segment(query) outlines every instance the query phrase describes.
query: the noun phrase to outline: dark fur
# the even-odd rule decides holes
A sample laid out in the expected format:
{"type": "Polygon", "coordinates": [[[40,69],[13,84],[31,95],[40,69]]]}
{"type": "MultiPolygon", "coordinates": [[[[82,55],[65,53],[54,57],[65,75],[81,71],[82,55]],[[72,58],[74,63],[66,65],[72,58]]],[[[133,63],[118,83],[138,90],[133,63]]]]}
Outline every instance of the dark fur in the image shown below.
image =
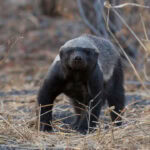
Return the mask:
{"type": "MultiPolygon", "coordinates": [[[[99,117],[101,108],[106,99],[108,102],[109,106],[115,106],[115,110],[118,114],[124,107],[124,97],[123,78],[123,74],[121,62],[119,55],[114,53],[117,53],[110,42],[106,40],[98,38],[94,36],[86,35],[80,37],[84,37],[90,39],[90,42],[93,42],[96,48],[86,47],[86,41],[84,48],[79,45],[78,44],[72,47],[68,46],[70,44],[67,44],[61,48],[60,53],[60,60],[55,60],[51,66],[42,86],[39,91],[38,99],[38,103],[42,106],[49,105],[41,108],[41,115],[40,119],[41,123],[40,126],[42,131],[51,131],[52,129],[50,124],[52,120],[52,105],[56,97],[61,93],[65,94],[72,99],[72,103],[74,107],[76,114],[78,114],[75,122],[72,126],[76,129],[80,131],[85,133],[88,129],[91,130],[91,127],[95,127],[99,117]],[[113,69],[112,76],[109,71],[109,67],[113,69]],[[104,77],[110,73],[107,80],[104,77]],[[114,56],[112,57],[108,55],[114,56]],[[108,62],[101,62],[106,61],[108,62]]],[[[118,117],[118,120],[122,120],[116,114],[112,113],[111,112],[112,122],[118,117]]],[[[121,123],[116,124],[120,125],[121,123]]]]}

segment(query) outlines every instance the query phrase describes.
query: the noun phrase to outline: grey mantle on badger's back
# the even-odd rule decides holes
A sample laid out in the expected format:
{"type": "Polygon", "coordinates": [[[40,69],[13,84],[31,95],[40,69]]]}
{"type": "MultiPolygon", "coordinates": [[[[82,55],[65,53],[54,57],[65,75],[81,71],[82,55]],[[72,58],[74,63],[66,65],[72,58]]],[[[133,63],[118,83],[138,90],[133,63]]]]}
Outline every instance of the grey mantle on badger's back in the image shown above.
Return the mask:
{"type": "MultiPolygon", "coordinates": [[[[114,110],[119,114],[124,107],[125,98],[124,97],[123,78],[123,74],[121,60],[119,54],[111,42],[105,39],[101,38],[91,35],[81,35],[81,36],[71,40],[67,42],[60,48],[60,52],[55,59],[50,67],[47,75],[39,91],[38,98],[38,102],[41,106],[40,127],[41,131],[51,131],[52,129],[51,125],[52,117],[52,105],[55,99],[60,93],[64,93],[66,95],[71,98],[72,105],[74,106],[75,113],[78,114],[74,122],[71,127],[82,133],[86,133],[87,131],[91,131],[98,121],[99,116],[101,108],[106,100],[107,100],[109,106],[115,106],[114,110]],[[45,108],[44,105],[48,105],[45,108]]],[[[111,112],[112,121],[118,120],[115,125],[121,125],[121,118],[115,114],[116,113],[111,112]]]]}

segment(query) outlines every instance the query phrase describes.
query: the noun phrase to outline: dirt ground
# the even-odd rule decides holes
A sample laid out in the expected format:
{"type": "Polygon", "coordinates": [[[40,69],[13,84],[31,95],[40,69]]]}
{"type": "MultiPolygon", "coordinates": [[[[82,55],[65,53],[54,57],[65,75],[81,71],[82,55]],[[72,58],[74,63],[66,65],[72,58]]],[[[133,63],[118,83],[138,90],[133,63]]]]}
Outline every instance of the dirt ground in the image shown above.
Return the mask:
{"type": "MultiPolygon", "coordinates": [[[[140,84],[125,84],[126,94],[126,106],[125,113],[123,117],[123,127],[114,127],[110,121],[109,110],[107,106],[105,106],[102,112],[99,125],[94,133],[86,135],[82,135],[71,130],[66,124],[70,124],[74,118],[73,110],[69,103],[68,98],[61,94],[57,99],[54,109],[54,133],[44,133],[37,130],[36,123],[38,120],[36,114],[36,98],[37,92],[50,64],[59,51],[59,47],[66,41],[83,33],[90,33],[89,29],[83,23],[77,12],[74,14],[61,16],[49,17],[43,16],[37,2],[35,6],[35,0],[31,2],[22,0],[19,4],[17,0],[6,0],[0,2],[0,81],[0,150],[7,150],[46,149],[64,149],[68,150],[75,149],[118,149],[125,150],[132,149],[149,150],[150,148],[150,85],[148,84],[145,90],[140,84]]],[[[125,76],[126,80],[135,80],[135,76],[130,66],[125,69],[125,76]]]]}

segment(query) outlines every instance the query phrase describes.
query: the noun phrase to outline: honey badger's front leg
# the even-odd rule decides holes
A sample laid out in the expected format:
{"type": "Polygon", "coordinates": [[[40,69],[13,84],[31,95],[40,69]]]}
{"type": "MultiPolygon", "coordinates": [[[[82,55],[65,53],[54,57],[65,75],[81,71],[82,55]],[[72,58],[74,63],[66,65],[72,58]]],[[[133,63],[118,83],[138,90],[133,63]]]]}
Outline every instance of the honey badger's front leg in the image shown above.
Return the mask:
{"type": "Polygon", "coordinates": [[[41,105],[40,122],[40,130],[45,131],[51,131],[52,129],[51,123],[52,119],[52,111],[54,99],[62,92],[63,87],[63,75],[61,75],[60,66],[59,62],[54,62],[54,63],[50,68],[48,73],[39,91],[38,96],[38,103],[40,107],[41,105]]]}

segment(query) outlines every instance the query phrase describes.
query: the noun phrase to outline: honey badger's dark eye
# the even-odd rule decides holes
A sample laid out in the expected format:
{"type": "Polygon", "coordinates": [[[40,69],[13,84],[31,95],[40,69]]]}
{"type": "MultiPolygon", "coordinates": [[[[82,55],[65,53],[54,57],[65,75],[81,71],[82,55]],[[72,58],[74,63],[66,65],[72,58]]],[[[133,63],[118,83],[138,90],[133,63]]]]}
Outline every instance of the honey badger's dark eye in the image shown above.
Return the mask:
{"type": "Polygon", "coordinates": [[[86,54],[88,55],[92,52],[91,51],[90,49],[85,49],[86,54]]]}
{"type": "Polygon", "coordinates": [[[73,53],[75,50],[73,49],[68,48],[67,50],[66,48],[66,53],[69,55],[73,53]]]}

